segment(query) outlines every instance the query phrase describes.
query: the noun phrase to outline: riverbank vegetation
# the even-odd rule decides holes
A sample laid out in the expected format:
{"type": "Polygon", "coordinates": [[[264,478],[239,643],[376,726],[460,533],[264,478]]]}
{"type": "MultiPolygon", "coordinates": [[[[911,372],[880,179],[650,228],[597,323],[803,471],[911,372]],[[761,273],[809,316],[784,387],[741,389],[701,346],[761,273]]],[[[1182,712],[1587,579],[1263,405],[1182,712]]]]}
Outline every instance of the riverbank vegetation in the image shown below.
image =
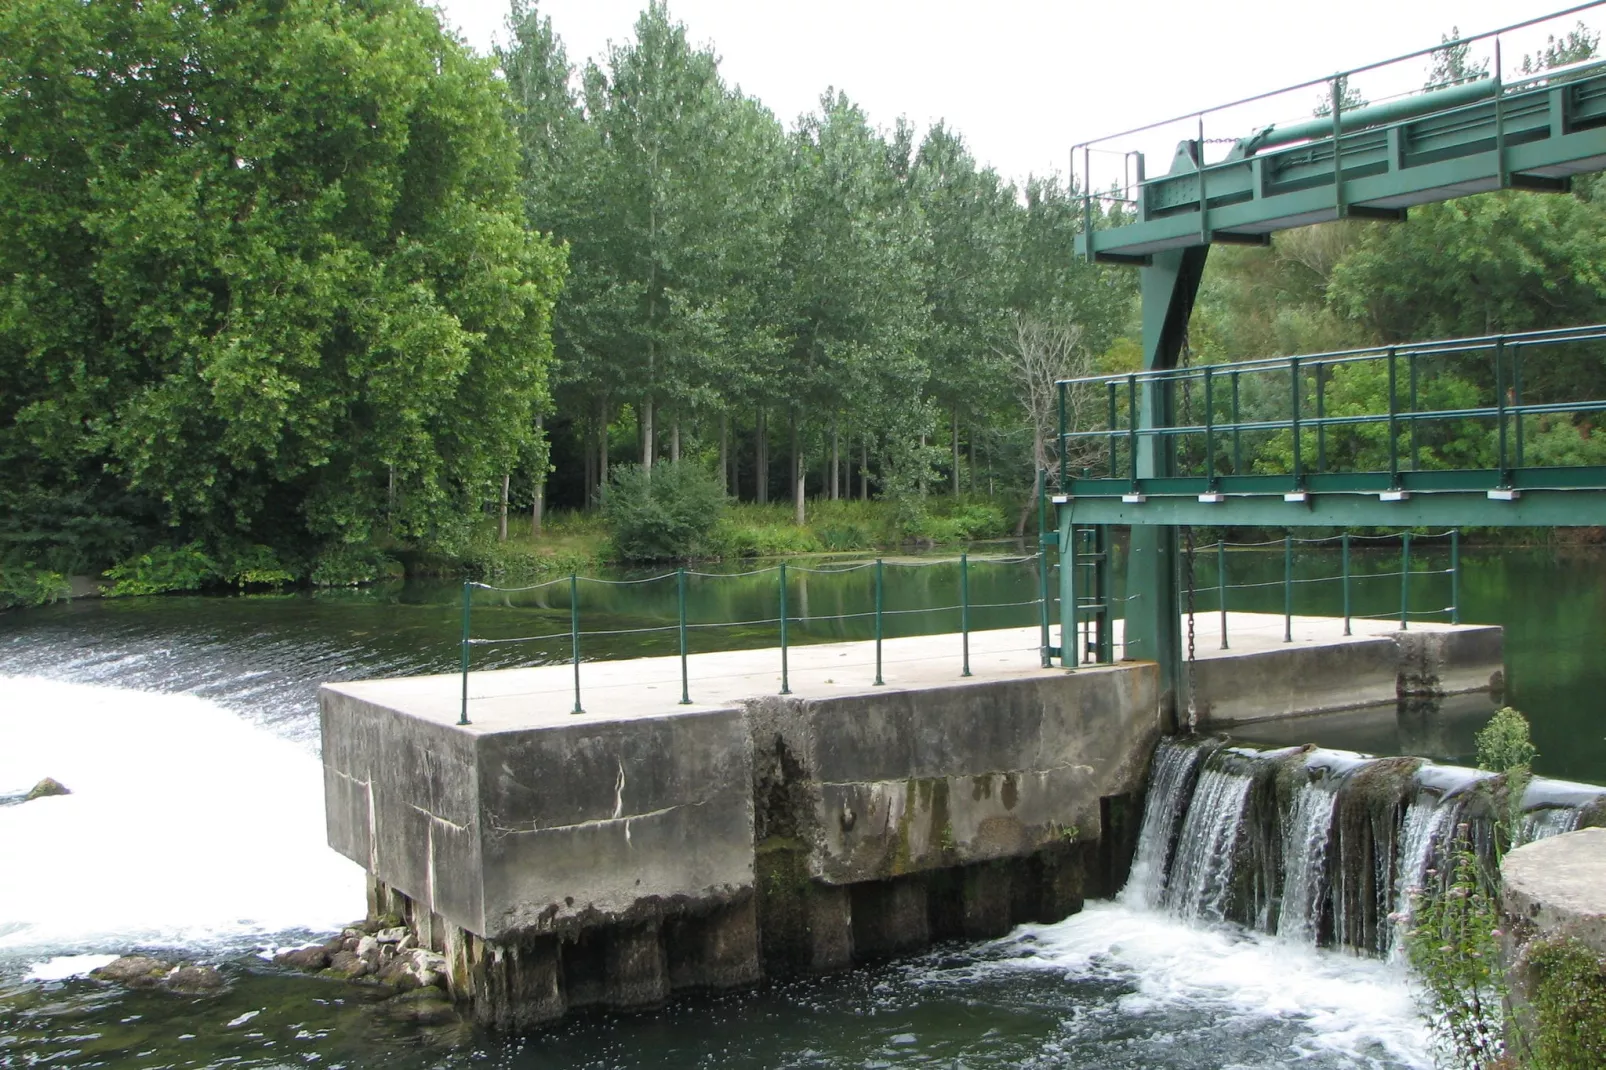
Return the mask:
{"type": "Polygon", "coordinates": [[[1518,710],[1508,707],[1498,710],[1476,737],[1478,767],[1497,775],[1481,786],[1502,816],[1493,824],[1491,843],[1476,843],[1465,824],[1453,831],[1440,867],[1428,870],[1428,887],[1413,890],[1409,915],[1401,919],[1407,957],[1422,986],[1425,1015],[1435,1039],[1437,1064],[1459,1070],[1499,1068],[1546,1070],[1593,1070],[1606,1058],[1606,959],[1568,933],[1541,935],[1506,932],[1507,925],[1531,926],[1527,919],[1506,919],[1500,908],[1500,862],[1506,852],[1520,844],[1521,805],[1537,749],[1531,741],[1529,722],[1518,710]],[[1510,980],[1515,973],[1523,976],[1520,986],[1510,980]]]}
{"type": "MultiPolygon", "coordinates": [[[[291,583],[355,584],[406,569],[498,574],[654,557],[755,555],[943,542],[1026,530],[1037,469],[1058,465],[1051,436],[1053,379],[1133,368],[1142,361],[1135,272],[1077,261],[1071,243],[1088,217],[1064,175],[1000,176],[970,154],[961,131],[866,115],[844,88],[826,89],[813,112],[786,123],[723,78],[712,45],[698,46],[662,3],[649,3],[629,39],[577,64],[534,3],[516,0],[496,53],[478,57],[413,0],[158,7],[19,0],[0,9],[0,112],[0,467],[0,604],[49,600],[73,574],[106,575],[114,593],[291,583]],[[663,469],[684,469],[688,512],[648,494],[663,469]]],[[[1568,325],[1606,319],[1606,206],[1590,178],[1568,195],[1500,192],[1416,209],[1404,224],[1348,222],[1282,234],[1271,247],[1214,250],[1188,335],[1187,359],[1208,363],[1426,337],[1568,325]]],[[[1529,435],[1530,457],[1606,460],[1606,435],[1561,418],[1529,435]]],[[[1593,54],[1598,37],[1582,27],[1528,62],[1551,66],[1593,54]]],[[[1424,74],[1426,83],[1488,75],[1448,48],[1424,74]]],[[[1425,465],[1456,466],[1488,443],[1428,443],[1425,465]]],[[[1381,383],[1356,380],[1346,404],[1380,404],[1381,383]]],[[[1606,389],[1599,361],[1568,364],[1588,389],[1606,389]]],[[[1271,439],[1256,446],[1256,471],[1287,464],[1271,439]]],[[[1453,396],[1460,382],[1445,370],[1431,388],[1453,396]]]]}

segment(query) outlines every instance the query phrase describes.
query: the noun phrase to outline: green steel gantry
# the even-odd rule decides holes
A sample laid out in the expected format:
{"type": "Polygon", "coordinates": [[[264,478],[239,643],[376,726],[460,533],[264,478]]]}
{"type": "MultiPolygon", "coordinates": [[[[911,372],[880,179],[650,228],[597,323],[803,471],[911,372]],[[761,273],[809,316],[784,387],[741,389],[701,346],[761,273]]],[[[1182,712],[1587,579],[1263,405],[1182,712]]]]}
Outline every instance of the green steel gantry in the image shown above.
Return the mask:
{"type": "MultiPolygon", "coordinates": [[[[1471,339],[1205,367],[1177,368],[1209,248],[1213,243],[1266,244],[1275,231],[1345,218],[1402,219],[1412,206],[1498,189],[1568,191],[1571,175],[1606,170],[1606,62],[1593,60],[1504,80],[1499,35],[1600,5],[1586,5],[1305,84],[1325,87],[1328,115],[1285,126],[1269,126],[1237,140],[1218,162],[1206,162],[1205,115],[1265,99],[1254,98],[1196,114],[1198,135],[1179,144],[1166,174],[1149,179],[1140,153],[1123,154],[1136,173],[1131,196],[1089,193],[1077,253],[1098,262],[1135,265],[1141,272],[1143,371],[1061,384],[1061,411],[1102,411],[1104,427],[1061,427],[1061,448],[1088,438],[1101,445],[1095,471],[1061,471],[1056,505],[1065,665],[1077,661],[1070,637],[1081,619],[1093,618],[1101,660],[1109,656],[1110,525],[1129,525],[1125,656],[1161,664],[1165,707],[1174,711],[1181,663],[1178,532],[1181,525],[1347,526],[1606,524],[1606,468],[1531,468],[1524,464],[1524,427],[1535,421],[1606,409],[1602,400],[1524,394],[1524,366],[1562,352],[1606,356],[1606,327],[1471,339]],[[1490,38],[1495,46],[1492,75],[1363,107],[1345,108],[1345,89],[1354,75],[1490,38]],[[1415,463],[1432,437],[1473,427],[1496,428],[1496,456],[1467,470],[1423,470],[1415,463]],[[1479,404],[1452,409],[1424,405],[1417,381],[1448,362],[1469,369],[1485,395],[1479,404]],[[1386,411],[1336,417],[1325,410],[1333,385],[1366,372],[1386,381],[1386,411]],[[1253,473],[1241,466],[1242,443],[1285,437],[1293,460],[1284,474],[1253,473]],[[1097,226],[1094,203],[1115,200],[1118,210],[1097,226]]],[[[1169,124],[1156,124],[1079,146],[1085,190],[1091,188],[1091,152],[1169,124]]]]}

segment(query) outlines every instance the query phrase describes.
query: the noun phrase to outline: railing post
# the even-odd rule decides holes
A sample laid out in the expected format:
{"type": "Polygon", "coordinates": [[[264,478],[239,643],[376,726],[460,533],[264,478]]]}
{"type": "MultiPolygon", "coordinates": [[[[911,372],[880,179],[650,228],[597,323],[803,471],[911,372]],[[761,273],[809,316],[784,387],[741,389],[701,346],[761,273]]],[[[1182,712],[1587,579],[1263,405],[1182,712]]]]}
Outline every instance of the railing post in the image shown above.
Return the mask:
{"type": "Polygon", "coordinates": [[[1040,624],[1040,647],[1042,668],[1050,668],[1052,663],[1051,654],[1050,614],[1048,600],[1048,574],[1046,544],[1046,472],[1040,471],[1038,477],[1038,492],[1039,531],[1037,540],[1040,624]]]}
{"type": "Polygon", "coordinates": [[[1057,385],[1058,401],[1058,433],[1056,450],[1059,463],[1059,489],[1061,493],[1067,492],[1068,468],[1066,461],[1066,384],[1062,382],[1057,385]]]}
{"type": "Polygon", "coordinates": [[[1129,457],[1130,487],[1133,494],[1138,492],[1138,468],[1137,464],[1138,452],[1137,434],[1138,420],[1136,376],[1129,374],[1127,378],[1128,412],[1128,427],[1127,432],[1129,457]]]}
{"type": "Polygon", "coordinates": [[[584,712],[581,702],[580,663],[581,658],[577,575],[571,572],[570,588],[572,656],[574,683],[574,704],[572,713],[578,715],[584,712]]]}
{"type": "Polygon", "coordinates": [[[1118,478],[1119,474],[1118,457],[1118,439],[1116,426],[1118,419],[1117,384],[1111,380],[1107,385],[1108,411],[1108,439],[1109,461],[1108,475],[1110,479],[1118,478]]]}
{"type": "Polygon", "coordinates": [[[874,685],[879,686],[884,684],[882,669],[883,611],[884,588],[883,583],[883,559],[877,558],[875,562],[874,575],[874,612],[875,634],[875,659],[876,667],[874,685]]]}
{"type": "Polygon", "coordinates": [[[1505,487],[1510,486],[1511,474],[1508,453],[1508,415],[1506,409],[1506,387],[1504,371],[1504,340],[1503,336],[1496,339],[1494,351],[1494,376],[1497,416],[1497,451],[1500,486],[1505,487]]]}
{"type": "Polygon", "coordinates": [[[1241,434],[1240,424],[1241,414],[1240,389],[1240,373],[1236,371],[1231,371],[1231,392],[1233,439],[1233,475],[1242,475],[1241,434]]]}
{"type": "Polygon", "coordinates": [[[1400,618],[1402,631],[1408,630],[1410,559],[1411,534],[1408,530],[1402,533],[1401,578],[1401,613],[1400,618]]]}
{"type": "Polygon", "coordinates": [[[1408,399],[1409,421],[1410,465],[1412,472],[1421,471],[1420,456],[1420,433],[1417,415],[1419,408],[1419,370],[1418,353],[1413,350],[1407,355],[1408,369],[1408,399]]]}
{"type": "Polygon", "coordinates": [[[1351,628],[1351,588],[1350,533],[1346,531],[1341,535],[1342,557],[1342,591],[1344,626],[1344,635],[1349,637],[1352,633],[1351,628]]]}
{"type": "Polygon", "coordinates": [[[682,696],[679,704],[692,704],[689,695],[687,625],[686,569],[682,567],[677,569],[678,630],[682,683],[682,696]]]}
{"type": "Polygon", "coordinates": [[[784,561],[779,564],[780,624],[781,683],[780,695],[790,694],[788,670],[788,623],[787,566],[784,561]]]}
{"type": "Polygon", "coordinates": [[[1522,348],[1520,343],[1514,342],[1509,346],[1512,377],[1512,401],[1517,410],[1515,414],[1515,467],[1522,468],[1524,464],[1524,423],[1521,408],[1523,401],[1522,366],[1522,348]]]}
{"type": "Polygon", "coordinates": [[[1459,599],[1459,579],[1460,561],[1459,528],[1452,528],[1450,533],[1451,539],[1451,602],[1450,611],[1452,624],[1460,624],[1459,599]]]}
{"type": "Polygon", "coordinates": [[[1206,365],[1203,370],[1205,403],[1205,469],[1204,474],[1207,480],[1207,489],[1214,492],[1216,480],[1214,422],[1213,417],[1213,381],[1212,366],[1206,365]]]}
{"type": "Polygon", "coordinates": [[[1228,638],[1227,582],[1226,555],[1224,540],[1218,540],[1217,551],[1218,585],[1218,598],[1221,636],[1220,649],[1225,650],[1229,649],[1228,638]]]}
{"type": "Polygon", "coordinates": [[[466,580],[463,585],[462,608],[461,665],[461,704],[458,725],[470,725],[468,714],[468,688],[470,667],[472,582],[466,580]]]}
{"type": "Polygon", "coordinates": [[[1391,480],[1390,489],[1399,489],[1398,424],[1397,367],[1397,351],[1393,346],[1387,348],[1387,379],[1389,462],[1391,480]]]}
{"type": "Polygon", "coordinates": [[[968,576],[968,553],[962,551],[960,559],[960,579],[962,651],[962,677],[968,677],[972,675],[969,663],[969,599],[968,576]]]}
{"type": "Polygon", "coordinates": [[[1293,560],[1293,545],[1291,533],[1285,533],[1284,546],[1284,557],[1285,573],[1284,577],[1285,609],[1285,642],[1292,642],[1292,582],[1293,560]]]}
{"type": "Polygon", "coordinates": [[[1290,357],[1289,362],[1291,385],[1292,468],[1293,490],[1297,492],[1302,489],[1303,483],[1300,417],[1301,400],[1300,379],[1300,361],[1298,357],[1290,357]]]}

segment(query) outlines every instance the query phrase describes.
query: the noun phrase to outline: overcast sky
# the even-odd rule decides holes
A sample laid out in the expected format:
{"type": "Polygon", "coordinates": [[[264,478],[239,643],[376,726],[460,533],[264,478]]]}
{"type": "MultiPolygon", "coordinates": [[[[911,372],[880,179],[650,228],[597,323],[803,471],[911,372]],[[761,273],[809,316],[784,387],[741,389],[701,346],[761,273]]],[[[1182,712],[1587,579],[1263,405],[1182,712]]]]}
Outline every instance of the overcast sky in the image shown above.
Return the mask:
{"type": "MultiPolygon", "coordinates": [[[[1073,143],[1428,47],[1453,26],[1472,35],[1561,9],[1561,0],[1264,0],[989,0],[671,0],[670,9],[695,42],[713,44],[726,80],[763,101],[788,127],[815,105],[826,86],[842,88],[883,128],[903,115],[920,127],[941,118],[963,134],[975,155],[1010,178],[1065,169],[1073,143]]],[[[576,65],[627,39],[645,0],[539,0],[576,65]]],[[[441,0],[445,19],[482,52],[502,33],[506,0],[441,0]]],[[[1305,89],[1271,118],[1308,115],[1315,93],[1305,89]]],[[[1506,69],[1535,41],[1531,34],[1505,43],[1506,69]]],[[[1582,15],[1592,27],[1606,26],[1606,7],[1582,15]]],[[[1206,136],[1249,131],[1211,128],[1206,136]]]]}

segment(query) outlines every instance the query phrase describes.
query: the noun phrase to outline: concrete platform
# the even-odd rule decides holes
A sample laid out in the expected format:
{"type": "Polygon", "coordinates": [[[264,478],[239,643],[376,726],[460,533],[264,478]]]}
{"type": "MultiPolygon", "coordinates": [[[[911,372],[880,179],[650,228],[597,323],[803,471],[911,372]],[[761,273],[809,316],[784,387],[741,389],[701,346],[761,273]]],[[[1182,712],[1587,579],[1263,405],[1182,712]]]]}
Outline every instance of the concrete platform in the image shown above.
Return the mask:
{"type": "MultiPolygon", "coordinates": [[[[749,984],[761,976],[828,970],[950,936],[998,936],[1023,920],[1054,921],[1118,887],[1136,837],[1148,762],[1163,729],[1158,666],[1144,662],[1043,669],[1036,627],[971,633],[969,678],[961,676],[961,635],[896,638],[882,644],[882,685],[876,686],[874,642],[812,644],[788,650],[788,694],[782,695],[779,649],[699,653],[687,659],[691,703],[682,705],[678,657],[589,662],[580,665],[582,713],[575,714],[572,664],[470,674],[468,724],[459,726],[463,677],[455,674],[325,685],[320,694],[329,843],[369,870],[376,912],[395,912],[453,962],[453,991],[474,1001],[482,1021],[519,1028],[585,1005],[649,1006],[677,988],[749,984]]],[[[1215,617],[1198,617],[1198,692],[1211,719],[1266,717],[1387,700],[1414,687],[1484,687],[1499,669],[1499,629],[1428,626],[1399,636],[1388,622],[1357,621],[1349,638],[1337,619],[1295,618],[1293,643],[1285,643],[1280,615],[1231,614],[1229,651],[1220,651],[1215,617]]]]}
{"type": "MultiPolygon", "coordinates": [[[[1196,615],[1196,659],[1210,668],[1198,688],[1215,721],[1229,722],[1390,702],[1396,698],[1402,642],[1411,651],[1448,644],[1436,694],[1452,694],[1489,689],[1491,673],[1501,668],[1501,631],[1498,627],[1422,623],[1401,634],[1397,622],[1355,618],[1347,638],[1340,618],[1294,616],[1291,642],[1284,642],[1284,618],[1278,614],[1228,613],[1228,650],[1220,650],[1220,614],[1196,615]],[[1334,654],[1331,673],[1314,672],[1308,653],[1319,646],[1334,654]],[[1247,656],[1298,654],[1253,661],[1260,676],[1249,689],[1242,678],[1247,656]]],[[[573,714],[574,678],[572,664],[470,673],[469,711],[473,732],[653,717],[732,708],[749,699],[781,693],[781,662],[779,648],[690,654],[687,662],[691,705],[682,705],[679,657],[581,662],[582,715],[573,714]]],[[[1040,629],[1032,627],[970,633],[971,678],[960,677],[962,639],[958,632],[883,641],[881,687],[876,687],[874,643],[865,641],[790,646],[787,679],[793,696],[802,699],[835,698],[974,682],[1026,679],[1045,673],[1040,663],[1040,629]]],[[[327,685],[326,691],[348,695],[442,725],[456,725],[461,707],[461,675],[449,674],[327,685]]],[[[1115,646],[1120,657],[1122,622],[1116,621],[1115,646]]]]}

